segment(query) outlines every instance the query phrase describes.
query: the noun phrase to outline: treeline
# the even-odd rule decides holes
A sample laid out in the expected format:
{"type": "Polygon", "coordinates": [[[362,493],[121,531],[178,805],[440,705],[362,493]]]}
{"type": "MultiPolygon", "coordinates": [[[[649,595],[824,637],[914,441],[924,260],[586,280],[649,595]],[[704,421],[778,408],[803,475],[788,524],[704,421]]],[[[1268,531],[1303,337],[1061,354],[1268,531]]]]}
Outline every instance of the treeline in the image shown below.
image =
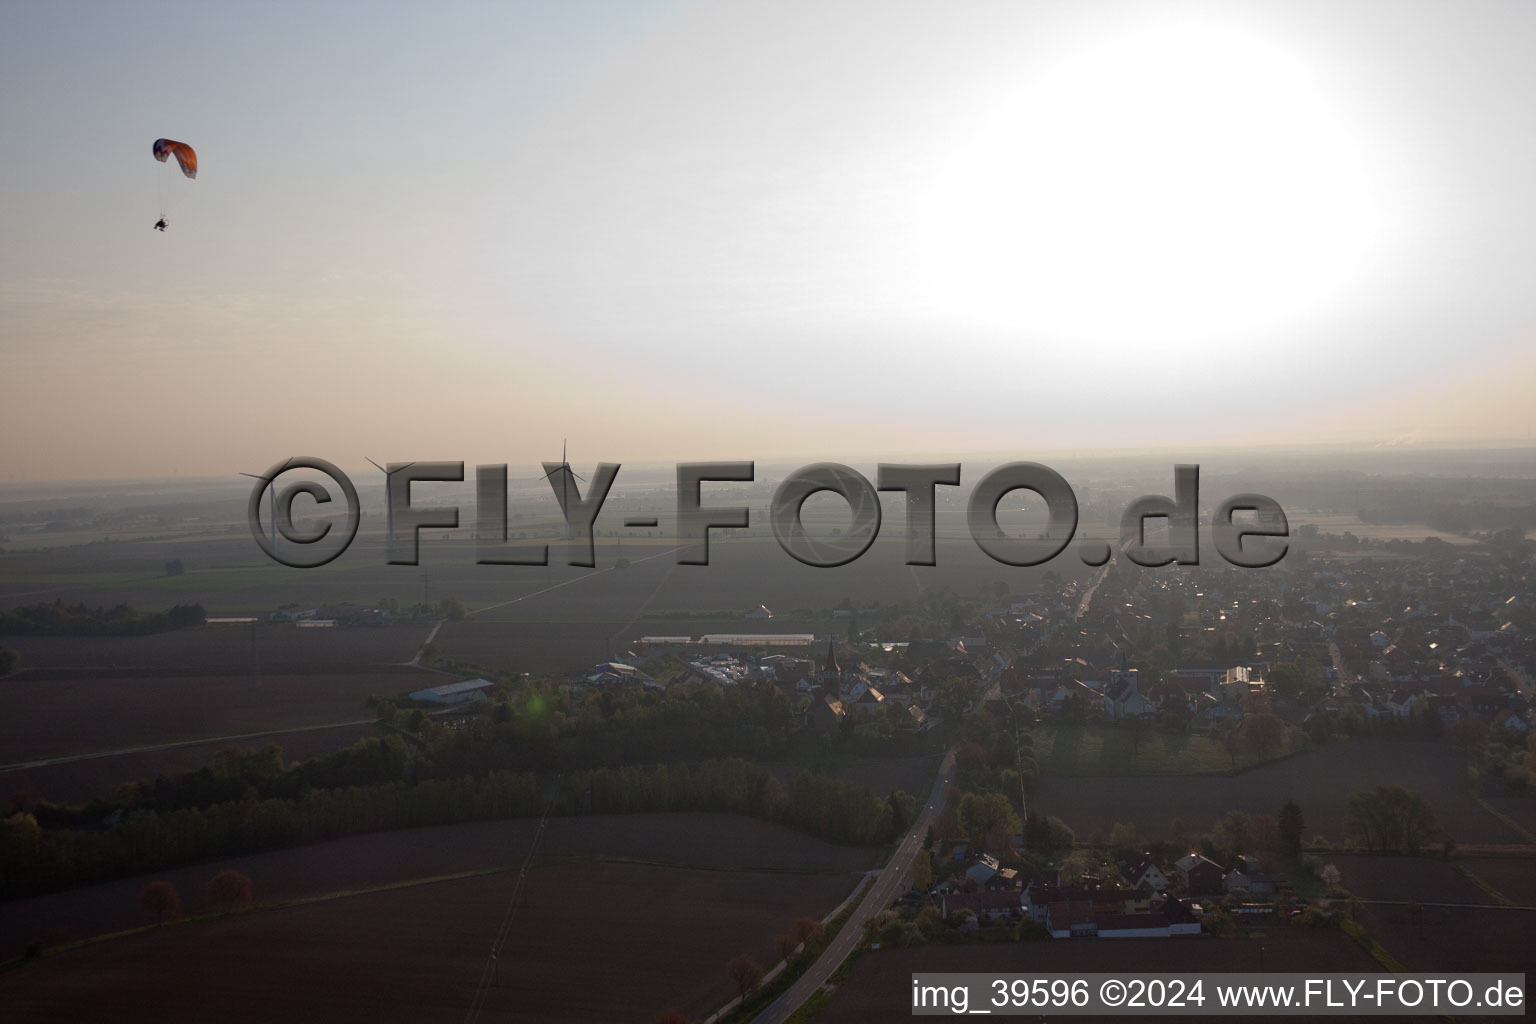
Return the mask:
{"type": "Polygon", "coordinates": [[[1386,852],[1416,855],[1433,840],[1440,839],[1448,844],[1443,848],[1448,852],[1455,845],[1437,824],[1431,805],[1422,795],[1394,784],[1352,794],[1348,802],[1344,824],[1346,840],[1352,845],[1373,852],[1386,852]]]}
{"type": "Polygon", "coordinates": [[[202,604],[175,605],[166,611],[143,613],[123,603],[108,609],[87,606],[81,603],[66,605],[58,600],[21,606],[0,613],[0,635],[140,635],[164,632],[204,624],[207,619],[202,604]]]}
{"type": "Polygon", "coordinates": [[[287,767],[279,747],[222,750],[209,765],[195,771],[126,784],[110,799],[99,799],[81,809],[44,804],[29,808],[46,827],[92,827],[115,813],[166,812],[249,798],[297,799],[310,790],[480,776],[499,771],[566,773],[633,764],[656,765],[739,757],[760,758],[782,754],[797,726],[794,711],[781,691],[767,684],[745,684],[723,691],[707,686],[675,686],[666,692],[636,689],[627,693],[606,692],[577,699],[541,683],[528,683],[487,703],[481,715],[459,720],[448,729],[419,710],[403,711],[387,700],[379,703],[380,723],[396,732],[391,736],[363,738],[348,748],[287,767]]]}
{"type": "Polygon", "coordinates": [[[741,814],[777,822],[829,841],[852,845],[872,845],[886,841],[910,821],[916,801],[902,793],[884,801],[866,787],[801,771],[787,786],[751,763],[732,758],[698,763],[598,769],[574,773],[565,779],[558,808],[568,813],[609,813],[703,811],[741,814]]]}
{"type": "MultiPolygon", "coordinates": [[[[739,756],[756,759],[782,756],[801,727],[790,697],[770,683],[754,682],[723,688],[702,684],[675,684],[665,690],[637,686],[623,691],[607,689],[577,697],[549,682],[527,681],[487,703],[473,728],[433,731],[423,737],[429,759],[445,774],[471,773],[496,768],[537,771],[566,770],[739,756]]],[[[393,711],[381,704],[381,720],[393,725],[393,711]]]]}
{"type": "Polygon", "coordinates": [[[116,812],[171,811],[253,797],[296,799],[308,791],[483,775],[498,771],[548,773],[736,757],[763,758],[783,754],[798,725],[788,698],[769,684],[743,684],[723,692],[708,686],[675,686],[663,693],[648,689],[573,698],[545,684],[530,683],[485,705],[482,715],[458,722],[456,728],[445,728],[418,709],[406,712],[387,700],[379,703],[380,722],[397,734],[358,740],[352,747],[287,767],[279,747],[222,750],[209,765],[194,771],[126,784],[109,800],[98,799],[82,809],[43,804],[31,809],[45,827],[94,825],[116,812]]]}
{"type": "Polygon", "coordinates": [[[1359,737],[1363,736],[1420,739],[1438,739],[1445,735],[1446,725],[1437,711],[1426,702],[1416,702],[1407,716],[1387,715],[1369,716],[1358,704],[1347,704],[1336,711],[1317,710],[1310,714],[1304,724],[1304,729],[1309,739],[1315,742],[1324,742],[1335,736],[1359,737]]]}
{"type": "MultiPolygon", "coordinates": [[[[17,809],[0,822],[0,899],[16,898],[232,856],[373,832],[539,814],[546,805],[534,774],[504,771],[454,778],[425,778],[337,788],[310,788],[307,782],[379,758],[392,759],[403,749],[398,738],[360,741],[349,759],[333,756],[323,768],[301,765],[280,773],[281,751],[225,752],[220,764],[185,780],[161,780],[124,787],[114,810],[101,817],[106,801],[78,811],[47,805],[17,809]],[[262,796],[256,783],[264,778],[271,792],[294,795],[262,796]],[[200,803],[243,788],[242,797],[200,803]]],[[[697,763],[587,770],[563,776],[552,809],[559,814],[695,811],[742,814],[779,823],[834,842],[865,846],[886,841],[912,820],[916,801],[902,793],[883,801],[868,788],[803,772],[786,786],[745,760],[723,759],[697,763]]]]}
{"type": "Polygon", "coordinates": [[[221,803],[270,799],[296,800],[315,789],[343,789],[422,780],[433,777],[430,765],[416,762],[406,741],[398,736],[362,738],[348,748],[287,767],[280,747],[272,745],[257,749],[229,748],[216,754],[212,763],[194,771],[123,784],[111,799],[98,799],[79,809],[44,803],[28,808],[43,827],[95,827],[112,818],[150,811],[160,813],[213,806],[221,803]]]}
{"type": "Polygon", "coordinates": [[[534,775],[499,771],[483,777],[309,791],[297,799],[253,798],[165,812],[139,810],[92,827],[43,827],[34,814],[18,810],[0,822],[0,899],[11,899],[177,867],[214,859],[380,831],[537,814],[542,807],[534,775]]]}

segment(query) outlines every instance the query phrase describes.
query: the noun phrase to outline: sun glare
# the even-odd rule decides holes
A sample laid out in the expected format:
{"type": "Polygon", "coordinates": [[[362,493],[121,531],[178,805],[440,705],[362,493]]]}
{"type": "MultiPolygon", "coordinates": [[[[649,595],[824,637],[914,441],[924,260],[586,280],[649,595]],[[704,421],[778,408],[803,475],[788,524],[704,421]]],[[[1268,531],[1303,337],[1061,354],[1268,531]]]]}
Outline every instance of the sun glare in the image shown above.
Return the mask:
{"type": "Polygon", "coordinates": [[[949,163],[928,200],[924,272],[931,312],[955,322],[1043,342],[1083,344],[1105,356],[1132,355],[1146,343],[1171,342],[1194,347],[1271,332],[1320,309],[1352,281],[1371,243],[1376,217],[1368,175],[1354,137],[1306,66],[1274,45],[1240,33],[1203,27],[1143,31],[1035,71],[1017,93],[996,104],[949,163]]]}

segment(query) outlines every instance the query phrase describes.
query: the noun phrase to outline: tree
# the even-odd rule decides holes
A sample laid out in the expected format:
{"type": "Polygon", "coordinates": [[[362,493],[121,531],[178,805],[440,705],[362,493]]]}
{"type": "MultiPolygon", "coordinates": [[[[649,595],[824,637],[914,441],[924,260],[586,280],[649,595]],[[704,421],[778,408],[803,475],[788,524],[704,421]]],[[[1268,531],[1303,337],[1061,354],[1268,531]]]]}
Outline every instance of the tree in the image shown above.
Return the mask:
{"type": "Polygon", "coordinates": [[[931,706],[948,720],[956,719],[969,709],[981,693],[979,684],[974,679],[955,677],[941,683],[937,689],[931,706]]]}
{"type": "Polygon", "coordinates": [[[1303,723],[1303,728],[1309,741],[1314,744],[1319,745],[1327,743],[1333,737],[1333,715],[1323,710],[1316,710],[1307,716],[1303,723]]]}
{"type": "Polygon", "coordinates": [[[1352,794],[1348,802],[1344,824],[1346,838],[1370,851],[1394,852],[1414,855],[1439,832],[1432,809],[1425,797],[1394,784],[1352,794]]]}
{"type": "Polygon", "coordinates": [[[1117,857],[1126,857],[1140,850],[1143,844],[1139,831],[1134,823],[1117,823],[1112,827],[1109,838],[1109,843],[1113,854],[1117,857]]]}
{"type": "Polygon", "coordinates": [[[0,678],[11,674],[19,669],[21,662],[21,657],[18,651],[11,647],[0,648],[0,678]]]}
{"type": "Polygon", "coordinates": [[[1281,852],[1282,846],[1277,817],[1265,814],[1254,817],[1251,823],[1249,835],[1249,843],[1251,847],[1269,857],[1277,856],[1281,852]]]}
{"type": "Polygon", "coordinates": [[[1240,732],[1243,741],[1250,745],[1260,757],[1267,757],[1283,744],[1285,733],[1285,723],[1275,715],[1266,712],[1244,716],[1240,732]]]}
{"type": "Polygon", "coordinates": [[[1007,797],[1000,793],[992,792],[983,796],[968,792],[962,797],[959,808],[960,820],[973,847],[979,851],[985,849],[990,837],[997,835],[1008,835],[1020,832],[1023,826],[1007,797]]]}
{"type": "Polygon", "coordinates": [[[1300,806],[1293,800],[1289,800],[1281,808],[1277,819],[1280,837],[1281,852],[1288,858],[1294,858],[1300,855],[1302,843],[1302,834],[1305,829],[1305,822],[1300,806]]]}
{"type": "Polygon", "coordinates": [[[818,920],[803,916],[796,919],[795,924],[796,933],[801,943],[808,949],[814,943],[820,939],[824,933],[824,927],[818,920]]]}
{"type": "Polygon", "coordinates": [[[1052,852],[1065,850],[1070,851],[1076,843],[1075,832],[1058,817],[1052,816],[1047,819],[1046,825],[1047,833],[1047,852],[1052,852]]]}
{"type": "Polygon", "coordinates": [[[729,979],[743,1002],[760,986],[764,973],[763,968],[744,953],[732,959],[726,968],[729,979]]]}
{"type": "Polygon", "coordinates": [[[1328,863],[1322,868],[1319,874],[1320,880],[1327,886],[1330,891],[1337,890],[1341,887],[1342,876],[1340,871],[1334,864],[1328,863]]]}
{"type": "Polygon", "coordinates": [[[1212,839],[1229,854],[1244,853],[1249,843],[1251,824],[1250,816],[1238,810],[1232,810],[1216,823],[1212,831],[1212,839]]]}
{"type": "Polygon", "coordinates": [[[439,603],[439,612],[446,619],[452,621],[460,621],[466,617],[466,612],[461,602],[453,597],[443,597],[439,603]]]}
{"type": "Polygon", "coordinates": [[[775,948],[781,960],[788,961],[793,957],[800,944],[798,939],[794,935],[786,933],[778,936],[775,940],[775,948]]]}
{"type": "Polygon", "coordinates": [[[249,908],[253,899],[253,888],[250,878],[231,869],[227,869],[217,874],[208,884],[207,892],[208,902],[211,907],[226,913],[249,908]]]}
{"type": "Polygon", "coordinates": [[[1206,914],[1202,920],[1205,930],[1217,938],[1229,938],[1236,934],[1236,925],[1233,919],[1225,910],[1218,909],[1206,914]]]}
{"type": "Polygon", "coordinates": [[[1034,812],[1028,812],[1025,818],[1023,831],[1025,848],[1030,852],[1039,853],[1046,853],[1049,849],[1049,829],[1044,817],[1034,812]]]}
{"type": "Polygon", "coordinates": [[[1141,743],[1155,736],[1156,730],[1152,720],[1139,716],[1131,716],[1127,722],[1126,728],[1133,750],[1133,754],[1139,752],[1139,747],[1141,743]]]}
{"type": "Polygon", "coordinates": [[[167,881],[158,881],[147,884],[140,892],[139,899],[141,909],[159,925],[183,915],[183,906],[175,887],[167,881]]]}
{"type": "Polygon", "coordinates": [[[919,891],[926,892],[931,889],[933,882],[933,875],[930,854],[926,851],[919,851],[914,857],[912,863],[912,888],[919,891]]]}
{"type": "Polygon", "coordinates": [[[1228,724],[1220,733],[1220,742],[1224,750],[1228,755],[1232,768],[1235,769],[1237,757],[1243,747],[1243,741],[1238,729],[1228,724]]]}
{"type": "Polygon", "coordinates": [[[1070,853],[1062,862],[1059,871],[1063,884],[1074,884],[1085,875],[1094,874],[1100,866],[1100,858],[1092,851],[1085,849],[1078,849],[1070,853]]]}
{"type": "Polygon", "coordinates": [[[1298,702],[1306,702],[1313,698],[1323,687],[1322,674],[1317,665],[1308,659],[1275,664],[1265,676],[1266,686],[1281,698],[1298,702]]]}
{"type": "Polygon", "coordinates": [[[166,577],[178,577],[184,574],[185,570],[183,562],[179,559],[175,559],[165,563],[164,569],[166,577]]]}
{"type": "Polygon", "coordinates": [[[887,802],[891,812],[892,830],[897,834],[904,833],[915,813],[916,807],[915,799],[900,791],[893,791],[889,796],[887,802]]]}

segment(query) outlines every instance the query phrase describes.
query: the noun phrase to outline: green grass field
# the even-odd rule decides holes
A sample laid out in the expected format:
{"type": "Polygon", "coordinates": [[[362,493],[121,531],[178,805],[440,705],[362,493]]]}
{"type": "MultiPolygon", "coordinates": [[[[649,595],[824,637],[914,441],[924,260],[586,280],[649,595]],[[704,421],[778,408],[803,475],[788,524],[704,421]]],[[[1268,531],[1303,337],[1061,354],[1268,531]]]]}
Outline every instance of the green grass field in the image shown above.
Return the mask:
{"type": "Polygon", "coordinates": [[[1226,774],[1269,761],[1289,753],[1292,748],[1282,748],[1263,758],[1250,748],[1240,749],[1235,760],[1229,755],[1220,741],[1201,735],[1157,733],[1134,748],[1128,730],[1107,725],[1044,726],[1034,731],[1035,752],[1042,774],[1048,776],[1104,776],[1226,774]]]}

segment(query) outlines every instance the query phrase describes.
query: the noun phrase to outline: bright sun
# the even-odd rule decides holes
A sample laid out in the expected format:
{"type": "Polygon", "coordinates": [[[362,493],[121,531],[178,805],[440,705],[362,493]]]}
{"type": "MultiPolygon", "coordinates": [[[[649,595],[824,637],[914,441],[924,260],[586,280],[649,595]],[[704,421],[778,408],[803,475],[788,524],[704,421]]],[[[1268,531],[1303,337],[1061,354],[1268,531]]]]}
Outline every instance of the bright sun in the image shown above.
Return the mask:
{"type": "Polygon", "coordinates": [[[1354,137],[1304,65],[1270,43],[1236,32],[1201,26],[1147,30],[1039,70],[1015,97],[1001,102],[941,173],[936,193],[926,197],[925,289],[932,312],[978,329],[1047,342],[1083,344],[1105,355],[1129,355],[1150,341],[1204,346],[1275,330],[1323,307],[1350,284],[1372,243],[1377,219],[1368,175],[1354,137]]]}

